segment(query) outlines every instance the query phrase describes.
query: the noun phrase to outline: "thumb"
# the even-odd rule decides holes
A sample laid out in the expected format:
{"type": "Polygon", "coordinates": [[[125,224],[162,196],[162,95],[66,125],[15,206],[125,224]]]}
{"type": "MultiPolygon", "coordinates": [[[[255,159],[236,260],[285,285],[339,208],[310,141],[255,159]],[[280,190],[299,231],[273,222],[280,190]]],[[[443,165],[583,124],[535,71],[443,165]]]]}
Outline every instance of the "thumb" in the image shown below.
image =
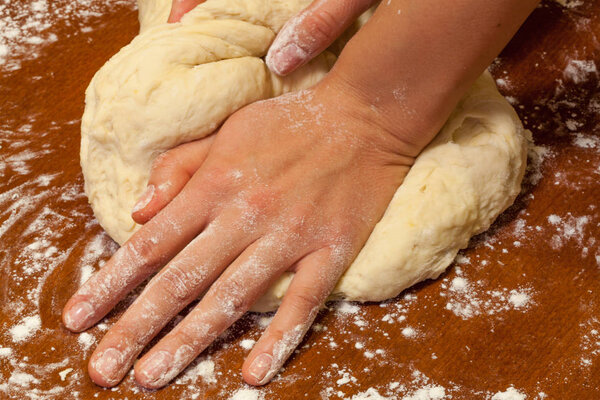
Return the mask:
{"type": "Polygon", "coordinates": [[[323,51],[335,41],[350,25],[355,20],[372,5],[377,1],[373,0],[314,0],[310,6],[289,20],[283,27],[272,44],[266,57],[266,63],[270,70],[279,75],[286,75],[308,62],[323,51]]]}
{"type": "Polygon", "coordinates": [[[158,156],[153,163],[146,191],[140,197],[132,212],[132,219],[139,224],[144,224],[152,218],[166,206],[171,200],[175,198],[203,163],[207,156],[215,135],[213,134],[203,139],[183,144],[158,156]]]}

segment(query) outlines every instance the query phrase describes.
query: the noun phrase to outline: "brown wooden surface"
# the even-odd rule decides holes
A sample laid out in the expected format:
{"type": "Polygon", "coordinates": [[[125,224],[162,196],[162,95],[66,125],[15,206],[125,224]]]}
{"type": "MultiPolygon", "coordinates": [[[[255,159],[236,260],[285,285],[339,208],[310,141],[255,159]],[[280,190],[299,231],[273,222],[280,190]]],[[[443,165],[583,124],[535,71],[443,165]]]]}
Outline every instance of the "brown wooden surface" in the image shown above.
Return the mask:
{"type": "MultiPolygon", "coordinates": [[[[541,158],[527,173],[525,188],[515,205],[500,217],[489,232],[474,239],[460,261],[437,280],[425,282],[386,303],[352,307],[331,304],[278,378],[255,393],[267,399],[292,399],[349,398],[372,387],[384,396],[398,399],[443,386],[446,398],[461,399],[488,398],[511,387],[530,398],[600,399],[600,211],[597,207],[600,196],[600,86],[598,72],[572,74],[575,59],[600,64],[600,2],[587,0],[569,9],[548,1],[538,8],[491,68],[504,95],[509,96],[526,125],[532,131],[541,158]],[[519,294],[525,295],[526,304],[518,304],[519,294]],[[455,290],[464,282],[467,290],[455,290]]],[[[109,257],[116,247],[96,223],[83,192],[79,162],[79,128],[84,90],[96,70],[137,33],[136,13],[130,5],[118,3],[102,16],[89,18],[83,31],[76,21],[56,23],[50,30],[59,39],[36,48],[36,57],[15,53],[20,65],[11,69],[0,65],[0,349],[0,368],[0,399],[105,399],[172,398],[227,399],[244,386],[239,372],[247,350],[240,345],[243,339],[257,339],[261,333],[260,315],[248,315],[199,358],[214,361],[216,382],[208,383],[199,377],[150,393],[136,386],[130,375],[114,390],[99,389],[87,377],[86,362],[95,344],[86,349],[85,339],[66,331],[60,323],[60,309],[79,284],[81,275],[109,257]],[[40,315],[42,327],[18,342],[18,330],[25,318],[40,315]],[[58,372],[73,368],[62,381],[58,372]]],[[[97,341],[132,298],[128,299],[86,338],[97,341]]]]}

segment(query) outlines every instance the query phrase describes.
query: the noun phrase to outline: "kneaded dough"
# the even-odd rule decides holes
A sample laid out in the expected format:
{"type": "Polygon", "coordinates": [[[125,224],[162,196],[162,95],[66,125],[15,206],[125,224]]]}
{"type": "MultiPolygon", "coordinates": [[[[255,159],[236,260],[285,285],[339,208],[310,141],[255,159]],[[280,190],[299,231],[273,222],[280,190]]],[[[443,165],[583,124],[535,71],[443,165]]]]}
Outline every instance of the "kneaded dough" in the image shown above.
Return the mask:
{"type": "MultiPolygon", "coordinates": [[[[141,33],[103,66],[93,78],[86,92],[86,106],[82,123],[81,163],[85,179],[85,190],[99,223],[117,242],[123,243],[139,228],[130,217],[131,209],[147,184],[151,165],[156,156],[176,145],[207,136],[234,111],[252,102],[311,86],[322,78],[334,63],[335,57],[327,52],[288,78],[280,78],[269,72],[262,60],[276,34],[287,19],[309,4],[311,0],[210,0],[196,7],[177,24],[166,24],[171,0],[139,0],[141,33]]],[[[422,280],[438,277],[473,236],[486,230],[501,212],[511,205],[518,193],[525,168],[529,134],[510,105],[499,93],[490,74],[485,72],[460,102],[436,138],[419,156],[356,259],[338,282],[331,297],[362,301],[378,301],[397,296],[401,291],[422,280]]],[[[256,311],[268,311],[277,308],[294,274],[286,272],[252,308],[256,311]]]]}

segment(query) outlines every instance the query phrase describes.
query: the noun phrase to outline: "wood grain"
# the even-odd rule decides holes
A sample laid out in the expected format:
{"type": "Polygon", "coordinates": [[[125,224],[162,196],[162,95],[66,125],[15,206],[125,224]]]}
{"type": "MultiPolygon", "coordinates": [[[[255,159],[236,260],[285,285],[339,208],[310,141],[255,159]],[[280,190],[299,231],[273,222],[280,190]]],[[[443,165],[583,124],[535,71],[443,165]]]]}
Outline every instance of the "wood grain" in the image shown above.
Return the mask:
{"type": "MultiPolygon", "coordinates": [[[[597,72],[583,67],[600,66],[600,1],[586,1],[569,9],[552,2],[542,3],[491,67],[501,90],[512,101],[526,126],[532,130],[539,159],[533,158],[524,189],[514,206],[502,215],[489,232],[474,238],[457,263],[437,280],[425,282],[384,304],[332,305],[318,317],[318,323],[275,381],[253,393],[264,399],[294,399],[349,398],[370,388],[391,399],[443,390],[447,398],[460,399],[488,398],[511,387],[530,398],[600,399],[600,217],[598,208],[600,195],[600,80],[597,72]]],[[[84,90],[96,70],[137,33],[136,11],[121,3],[108,13],[88,20],[89,29],[82,31],[75,24],[59,23],[51,28],[59,39],[42,47],[35,58],[22,56],[19,69],[0,69],[0,349],[0,373],[0,398],[127,399],[227,399],[245,387],[239,374],[249,341],[258,339],[266,316],[251,314],[235,325],[198,359],[214,363],[216,382],[205,382],[202,377],[186,378],[156,393],[139,389],[130,375],[114,391],[97,387],[87,378],[86,363],[95,343],[135,296],[131,296],[84,338],[66,331],[60,322],[60,310],[86,272],[98,267],[116,248],[95,221],[84,194],[78,154],[84,90]],[[42,327],[19,341],[19,325],[39,314],[42,327]],[[62,381],[59,372],[72,368],[62,381]]]]}

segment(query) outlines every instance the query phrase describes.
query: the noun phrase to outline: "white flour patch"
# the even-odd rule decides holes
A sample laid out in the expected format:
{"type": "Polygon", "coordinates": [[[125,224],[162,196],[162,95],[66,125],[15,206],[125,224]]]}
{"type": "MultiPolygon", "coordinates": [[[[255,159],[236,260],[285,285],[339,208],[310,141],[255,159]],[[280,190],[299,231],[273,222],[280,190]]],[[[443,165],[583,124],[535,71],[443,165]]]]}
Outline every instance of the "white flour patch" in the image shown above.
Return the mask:
{"type": "Polygon", "coordinates": [[[569,80],[573,81],[575,84],[579,84],[585,82],[589,80],[591,76],[598,76],[598,71],[595,62],[592,60],[570,60],[567,66],[564,71],[564,77],[569,80]]]}
{"type": "Polygon", "coordinates": [[[11,71],[19,69],[22,61],[38,58],[43,47],[64,38],[58,36],[53,28],[65,24],[78,26],[82,32],[89,31],[88,23],[113,10],[123,8],[134,9],[135,1],[125,0],[36,0],[29,2],[16,2],[9,0],[0,0],[0,69],[11,71]]]}
{"type": "Polygon", "coordinates": [[[198,378],[202,378],[203,384],[212,384],[217,382],[215,375],[215,363],[210,359],[204,359],[195,363],[195,365],[188,367],[183,375],[174,382],[177,384],[188,384],[197,383],[198,378]]]}
{"type": "Polygon", "coordinates": [[[583,148],[592,149],[596,149],[600,150],[600,138],[595,135],[585,135],[577,132],[573,140],[573,144],[578,147],[583,148]]]}
{"type": "Polygon", "coordinates": [[[81,332],[78,337],[78,341],[81,347],[84,351],[86,351],[92,347],[96,342],[96,340],[94,336],[89,333],[85,332],[81,332]]]}
{"type": "Polygon", "coordinates": [[[445,388],[441,386],[427,386],[417,390],[413,393],[409,395],[403,397],[403,400],[439,400],[445,398],[446,394],[445,392],[445,388]]]}
{"type": "Polygon", "coordinates": [[[21,342],[35,334],[41,327],[41,320],[39,315],[34,315],[23,318],[20,324],[16,325],[9,329],[9,332],[14,342],[21,342]]]}
{"type": "Polygon", "coordinates": [[[264,399],[264,395],[258,390],[254,389],[238,389],[233,395],[229,397],[229,400],[262,400],[264,399]]]}
{"type": "Polygon", "coordinates": [[[513,387],[509,387],[506,391],[498,392],[493,395],[491,399],[492,400],[525,400],[527,396],[513,387]]]}
{"type": "Polygon", "coordinates": [[[343,314],[355,314],[359,312],[361,308],[357,305],[350,303],[346,301],[339,301],[336,307],[336,311],[343,314]]]}
{"type": "Polygon", "coordinates": [[[380,395],[378,391],[374,388],[369,388],[369,389],[363,392],[358,393],[352,396],[350,400],[391,400],[391,398],[380,395]]]}
{"type": "Polygon", "coordinates": [[[579,363],[581,367],[588,368],[595,364],[596,360],[600,354],[600,321],[597,317],[592,317],[587,321],[579,324],[581,357],[580,358],[579,363]]]}
{"type": "Polygon", "coordinates": [[[251,350],[254,345],[256,342],[255,340],[251,339],[245,339],[240,342],[240,346],[246,350],[251,350]]]}

